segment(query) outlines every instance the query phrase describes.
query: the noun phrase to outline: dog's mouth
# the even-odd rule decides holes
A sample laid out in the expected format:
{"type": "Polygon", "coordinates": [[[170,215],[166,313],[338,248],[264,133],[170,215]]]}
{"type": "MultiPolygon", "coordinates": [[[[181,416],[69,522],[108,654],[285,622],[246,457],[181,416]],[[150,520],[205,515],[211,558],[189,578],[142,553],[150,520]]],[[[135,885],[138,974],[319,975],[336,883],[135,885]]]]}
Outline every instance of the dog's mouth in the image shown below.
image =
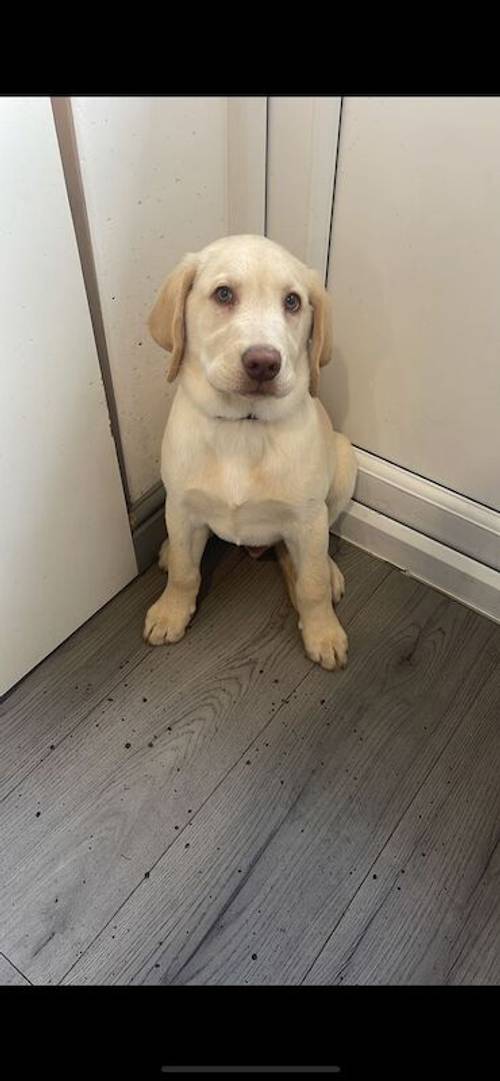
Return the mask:
{"type": "Polygon", "coordinates": [[[245,398],[261,397],[276,397],[277,395],[276,390],[271,387],[267,384],[256,384],[255,386],[238,392],[245,398]]]}
{"type": "Polygon", "coordinates": [[[283,388],[274,380],[265,380],[261,381],[253,380],[248,380],[241,389],[238,388],[235,392],[246,398],[253,398],[257,397],[264,398],[278,398],[283,396],[283,388]]]}
{"type": "Polygon", "coordinates": [[[288,385],[281,380],[259,380],[239,377],[230,380],[222,379],[215,373],[209,373],[208,378],[209,383],[216,391],[228,394],[234,394],[246,399],[278,399],[283,397],[290,391],[288,385]]]}

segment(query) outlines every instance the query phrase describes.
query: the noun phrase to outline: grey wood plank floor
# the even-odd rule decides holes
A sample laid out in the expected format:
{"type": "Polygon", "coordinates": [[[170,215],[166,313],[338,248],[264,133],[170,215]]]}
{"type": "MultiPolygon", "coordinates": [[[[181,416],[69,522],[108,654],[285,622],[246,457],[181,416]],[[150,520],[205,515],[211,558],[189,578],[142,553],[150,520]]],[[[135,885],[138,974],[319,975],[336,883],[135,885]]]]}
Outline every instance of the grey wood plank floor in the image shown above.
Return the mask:
{"type": "Polygon", "coordinates": [[[1,954],[0,955],[0,986],[29,986],[29,981],[14,967],[10,961],[1,954]]]}
{"type": "Polygon", "coordinates": [[[26,678],[1,704],[0,843],[0,983],[391,983],[495,983],[499,981],[500,627],[342,541],[337,557],[348,586],[338,612],[350,636],[350,663],[344,673],[328,674],[306,659],[277,564],[267,557],[257,562],[214,540],[204,562],[204,597],[184,641],[171,648],[150,649],[140,639],[144,612],[164,583],[155,566],[135,581],[26,678]]]}

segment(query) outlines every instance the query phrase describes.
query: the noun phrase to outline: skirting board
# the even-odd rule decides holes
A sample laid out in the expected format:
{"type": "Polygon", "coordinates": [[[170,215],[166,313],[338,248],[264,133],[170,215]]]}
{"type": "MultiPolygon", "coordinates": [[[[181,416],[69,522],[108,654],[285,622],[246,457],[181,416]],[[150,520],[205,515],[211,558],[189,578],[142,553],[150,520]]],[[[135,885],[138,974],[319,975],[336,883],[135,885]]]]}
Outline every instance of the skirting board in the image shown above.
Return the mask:
{"type": "MultiPolygon", "coordinates": [[[[500,571],[500,512],[494,510],[367,452],[356,449],[358,464],[358,476],[355,494],[356,501],[439,542],[445,546],[470,557],[474,560],[500,571]]],[[[499,468],[499,494],[500,490],[500,472],[499,468]]]]}
{"type": "Polygon", "coordinates": [[[166,535],[164,507],[162,506],[133,531],[133,541],[139,574],[141,574],[157,560],[160,547],[166,535]]]}
{"type": "Polygon", "coordinates": [[[353,500],[348,509],[333,526],[332,532],[375,555],[393,564],[407,573],[457,600],[499,623],[500,619],[500,572],[413,529],[353,500]]]}

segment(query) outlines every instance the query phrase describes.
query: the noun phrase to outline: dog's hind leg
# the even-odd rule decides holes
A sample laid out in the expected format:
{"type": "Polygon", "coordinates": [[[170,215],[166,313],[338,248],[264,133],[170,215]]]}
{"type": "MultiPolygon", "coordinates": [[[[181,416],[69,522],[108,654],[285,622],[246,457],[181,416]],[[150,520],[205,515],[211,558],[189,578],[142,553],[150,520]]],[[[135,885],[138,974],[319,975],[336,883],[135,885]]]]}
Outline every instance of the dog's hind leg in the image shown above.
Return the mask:
{"type": "MultiPolygon", "coordinates": [[[[276,553],[279,564],[283,574],[291,602],[294,608],[297,609],[296,595],[295,590],[296,574],[290,554],[284,542],[280,542],[276,546],[276,553]]],[[[344,576],[335,562],[329,556],[329,566],[332,598],[335,605],[343,597],[345,590],[344,576]]]]}
{"type": "MultiPolygon", "coordinates": [[[[333,481],[327,499],[329,526],[333,524],[348,505],[353,495],[356,479],[357,463],[353,448],[347,437],[342,434],[333,432],[335,463],[333,481]]],[[[330,557],[330,573],[332,588],[332,596],[335,604],[339,602],[345,591],[345,584],[343,575],[336,563],[330,557]]]]}
{"type": "Polygon", "coordinates": [[[168,570],[168,557],[169,543],[168,538],[162,543],[159,551],[158,560],[158,566],[160,570],[166,573],[168,570]]]}
{"type": "Polygon", "coordinates": [[[348,438],[342,434],[336,432],[332,433],[334,441],[334,470],[332,483],[327,498],[329,525],[330,527],[346,508],[352,497],[356,481],[357,463],[353,448],[348,438]]]}
{"type": "Polygon", "coordinates": [[[283,574],[292,605],[297,611],[297,605],[295,589],[296,574],[290,554],[287,547],[282,540],[275,547],[277,559],[283,574]]]}

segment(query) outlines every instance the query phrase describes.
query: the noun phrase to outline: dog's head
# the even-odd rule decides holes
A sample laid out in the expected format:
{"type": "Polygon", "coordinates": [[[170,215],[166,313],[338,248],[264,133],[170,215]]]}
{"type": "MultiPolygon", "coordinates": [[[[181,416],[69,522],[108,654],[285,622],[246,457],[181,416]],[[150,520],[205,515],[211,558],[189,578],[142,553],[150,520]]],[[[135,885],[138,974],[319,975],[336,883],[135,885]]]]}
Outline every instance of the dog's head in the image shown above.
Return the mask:
{"type": "Polygon", "coordinates": [[[213,390],[254,399],[282,399],[308,385],[312,395],[318,394],[319,368],[329,362],[331,350],[331,315],[328,295],[318,274],[308,268],[277,244],[261,236],[232,236],[215,242],[198,253],[187,255],[168,277],[159,294],[149,319],[149,327],[154,340],[172,354],[168,379],[174,380],[182,363],[197,365],[213,390]]]}

